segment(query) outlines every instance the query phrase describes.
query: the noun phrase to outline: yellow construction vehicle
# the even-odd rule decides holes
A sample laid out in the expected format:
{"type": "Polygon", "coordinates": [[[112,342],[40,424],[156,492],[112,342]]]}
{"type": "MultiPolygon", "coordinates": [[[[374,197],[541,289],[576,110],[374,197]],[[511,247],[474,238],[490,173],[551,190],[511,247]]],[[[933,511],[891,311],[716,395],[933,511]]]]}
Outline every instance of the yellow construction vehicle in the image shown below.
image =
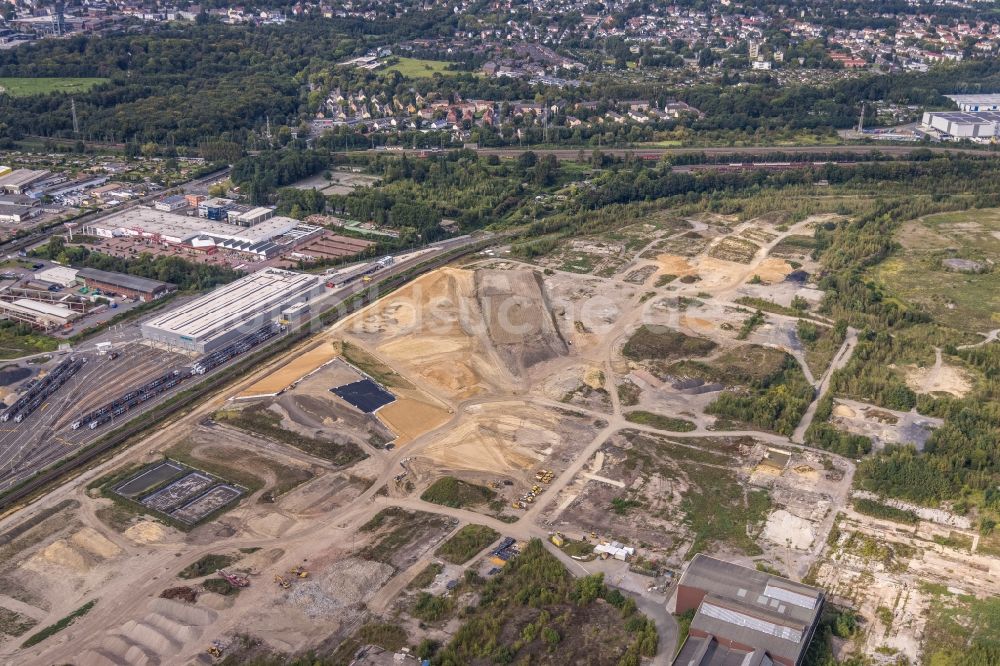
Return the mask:
{"type": "Polygon", "coordinates": [[[302,567],[298,566],[290,570],[290,573],[294,575],[299,578],[306,578],[309,576],[309,572],[302,567]]]}
{"type": "Polygon", "coordinates": [[[536,494],[540,493],[541,491],[541,487],[537,485],[534,485],[532,488],[532,492],[536,494]]]}
{"type": "Polygon", "coordinates": [[[222,654],[220,649],[213,645],[208,647],[206,651],[208,654],[214,658],[221,658],[222,654]]]}
{"type": "Polygon", "coordinates": [[[276,574],[274,577],[274,580],[281,588],[286,589],[290,588],[290,584],[288,580],[281,576],[276,574]]]}

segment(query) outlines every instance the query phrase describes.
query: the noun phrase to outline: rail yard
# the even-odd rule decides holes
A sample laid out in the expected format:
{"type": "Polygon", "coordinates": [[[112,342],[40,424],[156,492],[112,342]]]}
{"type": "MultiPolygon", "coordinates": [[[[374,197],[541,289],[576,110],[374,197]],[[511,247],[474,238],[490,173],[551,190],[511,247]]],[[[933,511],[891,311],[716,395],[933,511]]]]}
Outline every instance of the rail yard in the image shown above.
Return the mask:
{"type": "MultiPolygon", "coordinates": [[[[49,466],[86,448],[110,431],[208,375],[223,369],[240,355],[278,340],[288,327],[277,323],[277,314],[271,322],[255,314],[233,330],[242,330],[242,335],[202,356],[152,340],[142,339],[139,322],[115,333],[113,346],[95,343],[68,356],[61,352],[19,363],[30,375],[5,388],[10,406],[0,413],[0,493],[10,491],[49,466]]],[[[332,280],[315,301],[313,313],[332,308],[360,290],[368,288],[373,274],[383,279],[402,273],[435,256],[474,243],[474,239],[458,238],[403,256],[396,262],[380,262],[351,271],[351,277],[332,280]]],[[[299,328],[308,325],[308,320],[297,322],[299,328]]]]}

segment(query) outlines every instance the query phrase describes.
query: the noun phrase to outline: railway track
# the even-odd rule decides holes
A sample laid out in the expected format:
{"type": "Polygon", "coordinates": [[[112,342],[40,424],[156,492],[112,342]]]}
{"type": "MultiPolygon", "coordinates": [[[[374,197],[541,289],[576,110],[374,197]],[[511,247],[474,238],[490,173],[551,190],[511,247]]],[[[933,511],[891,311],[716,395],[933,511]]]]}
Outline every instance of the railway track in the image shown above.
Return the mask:
{"type": "Polygon", "coordinates": [[[358,285],[337,304],[303,322],[299,327],[266,346],[229,366],[224,366],[216,373],[208,375],[206,379],[161,402],[114,431],[103,436],[74,455],[58,461],[0,496],[0,512],[5,510],[43,491],[52,484],[93,462],[172,415],[189,407],[233,380],[242,377],[254,367],[278,355],[314,333],[310,325],[316,318],[324,325],[329,325],[384,296],[417,276],[495,243],[498,239],[493,238],[457,248],[374,283],[358,285]]]}

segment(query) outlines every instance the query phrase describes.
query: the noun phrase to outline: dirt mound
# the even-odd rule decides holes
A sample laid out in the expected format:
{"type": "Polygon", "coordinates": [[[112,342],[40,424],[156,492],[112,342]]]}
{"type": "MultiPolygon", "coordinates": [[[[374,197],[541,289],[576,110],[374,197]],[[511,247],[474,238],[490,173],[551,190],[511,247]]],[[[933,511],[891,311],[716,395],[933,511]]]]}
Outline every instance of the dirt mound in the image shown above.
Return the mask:
{"type": "Polygon", "coordinates": [[[833,415],[841,417],[852,418],[856,416],[854,410],[845,405],[839,404],[834,407],[833,411],[833,415]]]}
{"type": "Polygon", "coordinates": [[[605,378],[602,369],[595,367],[588,367],[584,374],[583,383],[596,390],[604,388],[605,378]]]}
{"type": "Polygon", "coordinates": [[[86,573],[94,566],[103,560],[115,557],[121,553],[122,549],[95,530],[89,527],[84,527],[68,538],[56,540],[25,561],[24,567],[34,571],[44,571],[53,565],[79,573],[86,573]]]}
{"type": "Polygon", "coordinates": [[[448,398],[464,399],[492,389],[495,385],[505,385],[511,380],[500,361],[491,354],[475,292],[475,275],[473,271],[449,268],[442,268],[419,277],[408,285],[343,321],[336,330],[350,336],[351,342],[383,359],[403,376],[421,380],[433,391],[448,398]]]}
{"type": "Polygon", "coordinates": [[[539,275],[532,270],[500,271],[483,270],[476,273],[476,292],[490,339],[511,372],[518,375],[535,365],[567,354],[568,348],[558,329],[539,275]]]}
{"type": "Polygon", "coordinates": [[[53,565],[66,568],[81,573],[88,571],[92,564],[85,555],[78,549],[73,547],[65,540],[60,539],[51,544],[32,557],[25,563],[25,567],[36,571],[43,568],[47,565],[53,565]]]}
{"type": "Polygon", "coordinates": [[[92,528],[88,527],[84,527],[70,538],[71,542],[77,547],[80,548],[101,559],[106,559],[114,557],[121,553],[121,549],[111,541],[92,528]]]}
{"type": "Polygon", "coordinates": [[[780,258],[768,257],[760,263],[754,271],[763,281],[770,283],[777,283],[783,281],[794,269],[788,262],[780,258]]]}
{"type": "Polygon", "coordinates": [[[198,593],[194,588],[186,586],[167,588],[161,592],[160,597],[166,599],[182,601],[189,603],[194,603],[197,599],[198,593]]]}
{"type": "Polygon", "coordinates": [[[167,532],[165,528],[158,523],[146,520],[135,524],[126,529],[123,535],[128,539],[139,545],[157,543],[161,542],[167,537],[167,532]]]}
{"type": "Polygon", "coordinates": [[[218,614],[209,609],[168,598],[153,598],[147,605],[148,612],[139,619],[126,621],[116,632],[106,634],[99,646],[85,655],[88,660],[92,654],[102,655],[114,663],[153,664],[176,659],[180,653],[201,639],[204,626],[212,623],[218,614]]]}
{"type": "Polygon", "coordinates": [[[530,468],[544,458],[562,440],[560,419],[549,410],[540,409],[521,402],[503,402],[469,407],[460,423],[443,434],[423,450],[423,455],[450,469],[483,471],[501,473],[530,468]]]}

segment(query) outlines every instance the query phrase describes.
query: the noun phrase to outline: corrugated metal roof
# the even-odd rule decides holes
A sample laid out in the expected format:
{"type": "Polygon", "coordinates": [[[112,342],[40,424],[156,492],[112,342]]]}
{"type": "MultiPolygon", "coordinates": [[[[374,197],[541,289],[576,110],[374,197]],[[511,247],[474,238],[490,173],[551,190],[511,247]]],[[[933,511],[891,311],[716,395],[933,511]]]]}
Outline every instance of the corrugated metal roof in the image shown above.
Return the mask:
{"type": "Polygon", "coordinates": [[[89,268],[81,268],[77,274],[81,277],[93,280],[127,289],[148,293],[167,287],[173,286],[168,283],[141,277],[89,268]]]}

